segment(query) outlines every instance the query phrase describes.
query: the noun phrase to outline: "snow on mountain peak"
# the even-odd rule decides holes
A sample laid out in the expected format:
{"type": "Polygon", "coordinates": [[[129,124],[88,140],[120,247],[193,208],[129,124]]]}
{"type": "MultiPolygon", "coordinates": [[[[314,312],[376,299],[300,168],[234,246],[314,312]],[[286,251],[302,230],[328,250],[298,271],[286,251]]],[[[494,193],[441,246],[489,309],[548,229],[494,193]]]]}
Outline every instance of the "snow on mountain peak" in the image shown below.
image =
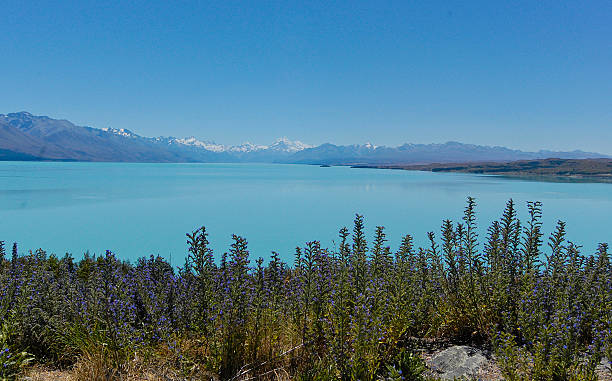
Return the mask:
{"type": "Polygon", "coordinates": [[[174,139],[173,142],[180,144],[199,147],[205,149],[209,151],[218,152],[223,152],[227,149],[224,145],[218,144],[214,142],[208,141],[201,141],[196,138],[192,136],[187,138],[178,139],[174,139]]]}
{"type": "Polygon", "coordinates": [[[102,130],[117,135],[127,137],[137,137],[138,135],[127,129],[123,128],[118,129],[114,128],[106,127],[107,128],[102,128],[102,130]]]}
{"type": "Polygon", "coordinates": [[[292,153],[300,151],[307,148],[312,148],[313,146],[305,144],[300,141],[292,141],[285,137],[277,138],[273,144],[268,147],[268,149],[273,149],[279,151],[283,151],[292,153]]]}
{"type": "Polygon", "coordinates": [[[246,142],[242,144],[237,146],[233,146],[229,148],[229,151],[236,152],[244,152],[244,153],[263,150],[268,149],[268,146],[260,145],[256,145],[249,142],[246,142]]]}
{"type": "Polygon", "coordinates": [[[197,147],[216,152],[226,152],[245,153],[268,150],[283,152],[294,153],[313,146],[297,141],[292,141],[284,137],[276,139],[274,143],[270,145],[259,145],[248,142],[239,145],[231,146],[226,146],[210,141],[202,141],[192,136],[187,138],[177,139],[179,138],[171,138],[171,142],[179,144],[197,147]]]}
{"type": "Polygon", "coordinates": [[[287,152],[292,153],[300,151],[306,148],[311,148],[312,146],[303,143],[299,141],[292,141],[284,137],[275,140],[274,144],[268,145],[256,145],[249,142],[236,146],[229,147],[229,150],[235,152],[250,152],[266,150],[270,150],[282,152],[287,152]]]}

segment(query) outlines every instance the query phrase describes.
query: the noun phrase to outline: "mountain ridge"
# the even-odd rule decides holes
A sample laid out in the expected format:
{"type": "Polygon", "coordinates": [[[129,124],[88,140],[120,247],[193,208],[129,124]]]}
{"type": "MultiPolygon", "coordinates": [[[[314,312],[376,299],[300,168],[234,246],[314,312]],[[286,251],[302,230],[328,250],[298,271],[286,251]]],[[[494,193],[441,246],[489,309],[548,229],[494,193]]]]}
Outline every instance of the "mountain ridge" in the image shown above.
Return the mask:
{"type": "Polygon", "coordinates": [[[67,120],[34,115],[28,112],[0,114],[0,160],[39,160],[133,162],[252,162],[345,165],[378,164],[410,164],[524,160],[554,157],[569,159],[604,158],[609,156],[577,150],[569,152],[542,150],[535,152],[516,150],[500,146],[485,146],[455,142],[423,144],[407,143],[394,147],[367,144],[338,145],[327,143],[314,146],[282,137],[269,145],[258,145],[247,142],[237,146],[228,146],[207,140],[201,140],[193,136],[184,138],[169,137],[143,137],[127,129],[101,128],[75,125],[67,120]]]}

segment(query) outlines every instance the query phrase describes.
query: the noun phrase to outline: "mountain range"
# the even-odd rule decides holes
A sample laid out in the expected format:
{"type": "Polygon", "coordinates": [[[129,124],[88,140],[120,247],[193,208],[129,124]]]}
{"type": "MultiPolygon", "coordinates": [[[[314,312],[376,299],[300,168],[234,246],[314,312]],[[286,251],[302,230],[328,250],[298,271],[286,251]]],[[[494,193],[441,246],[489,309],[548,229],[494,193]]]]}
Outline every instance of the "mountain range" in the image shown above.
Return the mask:
{"type": "Polygon", "coordinates": [[[442,144],[404,144],[396,147],[376,146],[371,144],[353,145],[336,145],[329,143],[313,146],[283,138],[278,139],[270,145],[258,145],[247,143],[236,146],[228,146],[191,137],[184,138],[166,137],[143,137],[127,129],[99,128],[77,126],[66,120],[53,119],[46,116],[36,116],[26,112],[0,114],[0,160],[100,161],[109,162],[246,162],[320,164],[335,165],[439,163],[524,160],[549,158],[578,159],[607,157],[601,154],[581,151],[562,152],[541,150],[537,152],[528,152],[496,146],[495,147],[449,142],[442,144]]]}

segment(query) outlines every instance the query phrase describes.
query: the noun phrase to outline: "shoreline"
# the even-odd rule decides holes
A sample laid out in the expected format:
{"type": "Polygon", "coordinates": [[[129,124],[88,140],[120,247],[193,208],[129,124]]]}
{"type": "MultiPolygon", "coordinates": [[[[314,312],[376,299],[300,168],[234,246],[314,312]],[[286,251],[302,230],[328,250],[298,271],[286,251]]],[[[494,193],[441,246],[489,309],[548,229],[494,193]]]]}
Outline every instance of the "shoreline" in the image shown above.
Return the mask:
{"type": "Polygon", "coordinates": [[[461,173],[480,175],[495,176],[510,179],[514,179],[553,182],[571,182],[582,183],[586,182],[605,183],[612,183],[612,159],[541,159],[537,160],[526,160],[506,162],[443,163],[421,164],[358,164],[350,165],[351,168],[388,169],[428,172],[461,173]]]}

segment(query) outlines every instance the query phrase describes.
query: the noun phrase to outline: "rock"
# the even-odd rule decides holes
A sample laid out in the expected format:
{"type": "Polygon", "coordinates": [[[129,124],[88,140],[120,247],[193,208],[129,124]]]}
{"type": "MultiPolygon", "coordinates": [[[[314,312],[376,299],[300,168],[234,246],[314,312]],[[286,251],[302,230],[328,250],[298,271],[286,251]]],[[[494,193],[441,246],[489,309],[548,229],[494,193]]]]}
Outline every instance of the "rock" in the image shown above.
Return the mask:
{"type": "Polygon", "coordinates": [[[436,377],[446,380],[450,380],[475,377],[479,372],[489,366],[489,361],[484,351],[468,346],[454,346],[437,353],[431,357],[427,364],[436,377]]]}
{"type": "Polygon", "coordinates": [[[596,373],[598,377],[598,380],[607,381],[608,381],[612,380],[612,362],[611,362],[606,358],[602,358],[601,362],[598,365],[596,369],[596,373]]]}

